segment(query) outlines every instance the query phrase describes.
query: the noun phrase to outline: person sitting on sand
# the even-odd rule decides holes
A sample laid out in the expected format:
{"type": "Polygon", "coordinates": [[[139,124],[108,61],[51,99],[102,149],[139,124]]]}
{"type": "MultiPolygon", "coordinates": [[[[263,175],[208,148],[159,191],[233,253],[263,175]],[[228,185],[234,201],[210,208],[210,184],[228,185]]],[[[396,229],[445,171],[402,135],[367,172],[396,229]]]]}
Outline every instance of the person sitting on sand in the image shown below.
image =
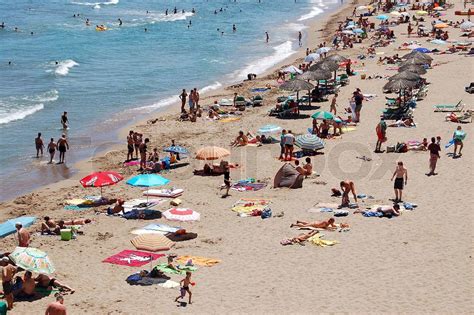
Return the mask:
{"type": "Polygon", "coordinates": [[[153,152],[150,153],[148,160],[149,161],[154,163],[159,162],[160,159],[159,158],[158,150],[159,149],[155,148],[154,147],[153,152]]]}
{"type": "Polygon", "coordinates": [[[304,168],[300,166],[299,160],[295,160],[294,163],[295,161],[295,168],[297,172],[298,170],[298,173],[302,175],[306,175],[306,171],[307,170],[303,169],[304,168]]]}
{"type": "Polygon", "coordinates": [[[313,167],[311,162],[311,158],[310,157],[306,157],[305,161],[306,163],[303,167],[303,168],[305,171],[305,176],[309,176],[313,174],[313,167]]]}
{"type": "Polygon", "coordinates": [[[244,133],[243,131],[239,131],[239,135],[236,138],[231,144],[231,146],[235,147],[240,146],[246,146],[248,143],[248,138],[244,133]]]}
{"type": "Polygon", "coordinates": [[[48,216],[44,216],[44,222],[41,223],[41,234],[43,235],[47,234],[48,235],[60,235],[60,230],[64,225],[64,221],[59,221],[58,224],[48,216]]]}
{"type": "Polygon", "coordinates": [[[322,138],[328,138],[329,136],[329,130],[330,126],[327,120],[322,120],[324,121],[320,124],[319,129],[320,134],[319,137],[322,138]]]}
{"type": "Polygon", "coordinates": [[[168,268],[178,271],[178,268],[173,264],[174,258],[178,257],[177,256],[173,254],[169,254],[167,257],[167,268],[168,268]]]}
{"type": "Polygon", "coordinates": [[[36,283],[34,279],[32,278],[32,274],[30,271],[26,271],[23,276],[24,277],[17,277],[16,284],[21,283],[21,287],[18,291],[14,292],[14,297],[17,298],[33,298],[35,295],[36,283]]]}
{"type": "Polygon", "coordinates": [[[107,214],[110,215],[116,214],[121,212],[124,211],[124,206],[123,208],[124,200],[118,198],[113,208],[109,207],[107,210],[107,214]]]}
{"type": "Polygon", "coordinates": [[[296,221],[296,223],[290,225],[290,228],[295,227],[305,227],[316,228],[332,230],[337,228],[337,226],[333,223],[335,222],[334,218],[330,218],[330,219],[323,221],[306,222],[304,221],[296,221]]]}
{"type": "Polygon", "coordinates": [[[69,292],[72,294],[76,291],[75,290],[68,286],[64,284],[63,284],[54,278],[50,277],[44,274],[40,274],[34,279],[37,283],[37,287],[45,288],[46,289],[51,290],[55,288],[59,289],[60,291],[69,292]]]}
{"type": "Polygon", "coordinates": [[[341,206],[348,206],[350,202],[349,195],[350,192],[352,192],[355,201],[357,204],[357,197],[355,189],[355,185],[353,181],[347,180],[340,182],[340,187],[342,191],[342,199],[341,206]]]}

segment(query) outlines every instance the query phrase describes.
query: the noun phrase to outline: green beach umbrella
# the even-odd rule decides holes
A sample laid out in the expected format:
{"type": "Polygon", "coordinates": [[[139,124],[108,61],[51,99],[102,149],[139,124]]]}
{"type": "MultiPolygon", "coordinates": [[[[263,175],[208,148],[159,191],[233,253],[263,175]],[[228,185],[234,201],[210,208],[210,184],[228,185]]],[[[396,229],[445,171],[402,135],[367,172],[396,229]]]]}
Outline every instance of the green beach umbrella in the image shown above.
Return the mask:
{"type": "Polygon", "coordinates": [[[16,247],[14,251],[8,257],[19,267],[25,270],[37,273],[49,274],[54,273],[55,269],[53,264],[46,253],[38,249],[29,247],[16,247]]]}
{"type": "Polygon", "coordinates": [[[331,113],[324,111],[319,111],[310,116],[314,119],[334,120],[334,115],[331,113]]]}

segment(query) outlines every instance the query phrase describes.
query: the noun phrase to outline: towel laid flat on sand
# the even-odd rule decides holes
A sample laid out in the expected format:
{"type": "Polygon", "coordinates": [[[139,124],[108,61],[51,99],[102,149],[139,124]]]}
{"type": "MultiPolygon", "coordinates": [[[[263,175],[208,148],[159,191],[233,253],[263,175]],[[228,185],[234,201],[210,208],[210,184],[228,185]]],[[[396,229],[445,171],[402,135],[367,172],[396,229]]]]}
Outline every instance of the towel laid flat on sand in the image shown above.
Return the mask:
{"type": "Polygon", "coordinates": [[[155,269],[164,273],[171,274],[183,275],[186,274],[187,271],[191,271],[192,272],[197,270],[197,267],[191,266],[183,266],[185,265],[179,266],[181,265],[176,266],[177,270],[175,269],[170,268],[167,263],[163,263],[156,266],[155,265],[155,269]]]}
{"type": "Polygon", "coordinates": [[[211,267],[221,262],[221,260],[203,257],[197,256],[192,256],[188,255],[186,256],[181,256],[176,259],[176,261],[182,264],[186,264],[189,260],[191,260],[193,264],[201,266],[210,267],[211,267]]]}
{"type": "Polygon", "coordinates": [[[155,254],[146,252],[130,250],[126,250],[107,258],[102,262],[107,263],[135,267],[139,267],[145,265],[150,262],[166,255],[161,254],[155,254]]]}
{"type": "Polygon", "coordinates": [[[254,210],[258,210],[263,211],[266,207],[266,206],[270,204],[270,200],[266,199],[241,199],[235,203],[232,207],[231,210],[240,213],[249,213],[253,211],[254,210]]]}
{"type": "Polygon", "coordinates": [[[325,240],[321,238],[325,235],[320,234],[316,234],[308,239],[308,242],[314,245],[322,247],[332,246],[338,244],[339,242],[337,241],[325,240]]]}

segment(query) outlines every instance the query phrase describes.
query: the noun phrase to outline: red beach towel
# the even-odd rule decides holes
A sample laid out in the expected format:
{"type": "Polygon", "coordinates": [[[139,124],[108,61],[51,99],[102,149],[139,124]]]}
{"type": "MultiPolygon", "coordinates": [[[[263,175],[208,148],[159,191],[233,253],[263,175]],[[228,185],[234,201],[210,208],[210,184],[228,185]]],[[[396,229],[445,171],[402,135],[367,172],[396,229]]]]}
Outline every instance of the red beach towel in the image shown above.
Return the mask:
{"type": "Polygon", "coordinates": [[[129,250],[123,250],[123,251],[108,258],[102,261],[105,263],[108,263],[127,266],[135,267],[139,267],[145,265],[150,262],[166,255],[162,254],[157,254],[139,251],[129,250]]]}

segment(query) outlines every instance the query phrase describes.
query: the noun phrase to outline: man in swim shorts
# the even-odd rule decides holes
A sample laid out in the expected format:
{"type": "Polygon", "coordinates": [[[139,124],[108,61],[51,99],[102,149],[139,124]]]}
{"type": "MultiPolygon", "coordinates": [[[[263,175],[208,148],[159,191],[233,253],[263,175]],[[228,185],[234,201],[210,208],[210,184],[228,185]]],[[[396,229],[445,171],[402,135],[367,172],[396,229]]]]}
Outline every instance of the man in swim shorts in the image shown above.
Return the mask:
{"type": "Polygon", "coordinates": [[[36,156],[38,159],[40,152],[42,157],[43,154],[43,148],[45,147],[43,141],[41,137],[42,134],[40,133],[39,132],[37,138],[35,138],[36,156]]]}
{"type": "Polygon", "coordinates": [[[402,200],[402,192],[404,187],[407,183],[407,169],[403,167],[403,162],[399,161],[391,179],[393,182],[394,176],[395,178],[394,186],[395,194],[395,202],[401,202],[402,200]]]}
{"type": "Polygon", "coordinates": [[[140,156],[140,167],[139,171],[143,171],[146,167],[147,148],[147,144],[149,143],[149,139],[147,138],[145,138],[144,142],[140,144],[139,148],[140,156]]]}
{"type": "Polygon", "coordinates": [[[13,308],[13,283],[12,283],[14,275],[17,273],[17,267],[11,264],[10,263],[9,259],[7,257],[3,257],[0,261],[0,266],[2,266],[2,281],[3,291],[4,297],[7,303],[7,307],[9,311],[13,308]]]}
{"type": "Polygon", "coordinates": [[[374,152],[377,153],[381,153],[381,144],[387,140],[386,135],[387,126],[385,121],[384,118],[381,118],[380,122],[377,124],[376,128],[377,140],[376,147],[374,152]]]}
{"type": "Polygon", "coordinates": [[[65,158],[65,154],[68,149],[69,149],[69,145],[65,134],[62,134],[62,137],[58,140],[57,145],[58,149],[60,153],[58,165],[64,163],[65,158]]]}

